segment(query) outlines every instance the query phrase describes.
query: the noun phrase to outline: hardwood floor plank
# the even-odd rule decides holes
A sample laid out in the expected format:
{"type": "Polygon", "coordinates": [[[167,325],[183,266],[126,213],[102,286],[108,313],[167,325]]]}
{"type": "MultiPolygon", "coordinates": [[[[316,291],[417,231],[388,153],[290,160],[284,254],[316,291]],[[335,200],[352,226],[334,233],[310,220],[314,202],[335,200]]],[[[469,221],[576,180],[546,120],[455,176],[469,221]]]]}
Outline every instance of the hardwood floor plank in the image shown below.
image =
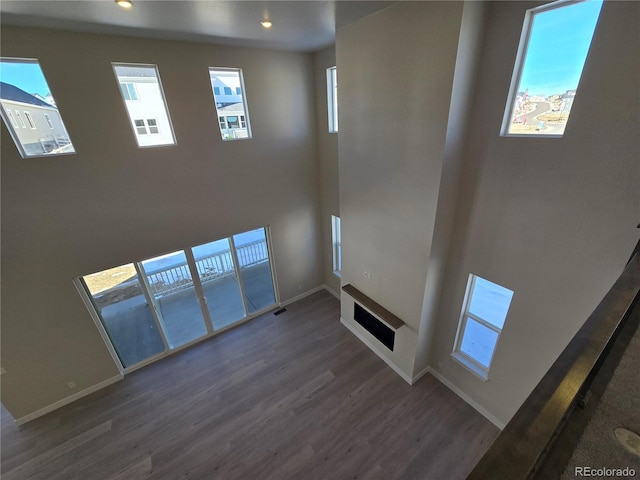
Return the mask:
{"type": "Polygon", "coordinates": [[[70,452],[97,437],[111,430],[112,422],[107,421],[57,446],[38,455],[23,463],[19,466],[3,474],[4,480],[12,480],[42,478],[47,478],[51,475],[45,470],[48,463],[70,452]]]}
{"type": "Polygon", "coordinates": [[[151,457],[147,455],[144,459],[128,468],[109,478],[108,480],[132,480],[130,479],[142,480],[146,478],[150,475],[152,467],[151,457]]]}
{"type": "Polygon", "coordinates": [[[438,479],[454,480],[464,478],[497,435],[499,430],[429,374],[411,387],[341,324],[339,301],[323,290],[288,306],[278,317],[270,313],[127,375],[124,380],[18,428],[4,411],[2,417],[2,476],[8,480],[69,480],[264,479],[438,479]]]}

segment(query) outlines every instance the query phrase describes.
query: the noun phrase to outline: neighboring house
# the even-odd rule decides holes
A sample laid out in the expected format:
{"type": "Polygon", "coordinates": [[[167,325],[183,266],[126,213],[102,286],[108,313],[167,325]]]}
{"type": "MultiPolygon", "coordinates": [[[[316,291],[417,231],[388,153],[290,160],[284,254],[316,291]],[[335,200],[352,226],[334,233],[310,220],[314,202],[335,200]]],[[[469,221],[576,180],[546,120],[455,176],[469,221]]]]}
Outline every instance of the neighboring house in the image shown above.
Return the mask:
{"type": "Polygon", "coordinates": [[[57,108],[29,93],[11,84],[0,82],[0,101],[5,121],[10,124],[25,152],[28,156],[52,153],[60,153],[66,151],[73,151],[70,139],[57,108]]]}
{"type": "Polygon", "coordinates": [[[167,144],[173,144],[174,140],[169,119],[166,112],[164,100],[155,69],[141,69],[137,67],[118,66],[118,82],[130,116],[136,136],[140,146],[145,146],[167,144]]]}
{"type": "Polygon", "coordinates": [[[576,90],[568,90],[562,95],[561,96],[562,101],[560,111],[563,112],[570,112],[576,94],[576,90]]]}
{"type": "MultiPolygon", "coordinates": [[[[215,76],[211,76],[212,85],[215,97],[216,105],[219,108],[228,106],[234,104],[242,103],[242,92],[241,87],[237,85],[233,85],[231,81],[224,82],[219,76],[215,76]]],[[[228,80],[232,80],[230,77],[228,80]]]]}
{"type": "Polygon", "coordinates": [[[248,138],[248,133],[246,119],[243,103],[234,103],[227,106],[217,108],[218,117],[222,134],[225,139],[248,138]]]}
{"type": "Polygon", "coordinates": [[[221,132],[223,139],[228,140],[249,137],[249,131],[247,125],[245,107],[243,101],[243,94],[239,76],[237,72],[228,73],[219,71],[210,71],[211,80],[221,132]]]}

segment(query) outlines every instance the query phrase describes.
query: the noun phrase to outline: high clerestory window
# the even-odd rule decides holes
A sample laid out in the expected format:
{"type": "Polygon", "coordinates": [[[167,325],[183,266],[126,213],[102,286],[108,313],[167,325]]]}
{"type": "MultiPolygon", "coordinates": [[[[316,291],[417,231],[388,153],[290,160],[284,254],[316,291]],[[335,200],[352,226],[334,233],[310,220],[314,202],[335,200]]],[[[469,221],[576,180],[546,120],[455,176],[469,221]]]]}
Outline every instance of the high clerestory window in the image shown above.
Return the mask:
{"type": "Polygon", "coordinates": [[[508,99],[502,129],[502,136],[526,136],[533,135],[555,137],[563,136],[577,92],[580,79],[602,6],[602,0],[562,0],[528,10],[526,14],[508,99]]]}
{"type": "Polygon", "coordinates": [[[124,64],[113,63],[113,66],[134,134],[139,147],[149,147],[175,144],[175,138],[158,71],[156,65],[124,64]]]}
{"type": "Polygon", "coordinates": [[[327,92],[328,114],[328,131],[331,133],[338,133],[338,114],[337,91],[337,71],[335,66],[327,69],[327,92]]]}
{"type": "Polygon", "coordinates": [[[0,112],[4,122],[12,137],[20,154],[23,158],[76,153],[42,70],[37,60],[29,59],[1,58],[0,63],[0,112]]]}
{"type": "Polygon", "coordinates": [[[332,227],[332,247],[333,269],[333,273],[340,278],[341,274],[342,257],[341,254],[341,221],[340,217],[332,215],[331,217],[332,227]]]}
{"type": "Polygon", "coordinates": [[[235,68],[210,68],[209,72],[217,113],[222,139],[226,141],[228,140],[247,139],[251,138],[251,134],[246,97],[243,93],[245,91],[242,70],[235,68]]]}

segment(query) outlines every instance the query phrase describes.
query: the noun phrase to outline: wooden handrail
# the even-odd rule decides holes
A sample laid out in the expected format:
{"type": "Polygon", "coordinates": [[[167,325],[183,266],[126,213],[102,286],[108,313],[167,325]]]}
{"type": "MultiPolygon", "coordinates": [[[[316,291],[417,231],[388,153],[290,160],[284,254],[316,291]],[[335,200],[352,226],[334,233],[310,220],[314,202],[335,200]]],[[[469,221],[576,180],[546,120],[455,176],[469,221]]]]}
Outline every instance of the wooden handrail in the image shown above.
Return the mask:
{"type": "MultiPolygon", "coordinates": [[[[629,262],[632,262],[631,261],[636,254],[640,253],[640,238],[639,240],[631,255],[629,259],[629,262]]],[[[640,224],[638,224],[636,228],[639,228],[640,230],[640,224]]]]}
{"type": "Polygon", "coordinates": [[[469,480],[524,480],[534,474],[541,460],[574,407],[588,391],[594,377],[632,310],[640,300],[640,253],[635,253],[616,282],[564,350],[467,478],[469,480]]]}
{"type": "Polygon", "coordinates": [[[361,305],[366,308],[377,317],[395,331],[396,331],[406,324],[398,317],[383,307],[350,284],[346,284],[341,288],[361,305]]]}

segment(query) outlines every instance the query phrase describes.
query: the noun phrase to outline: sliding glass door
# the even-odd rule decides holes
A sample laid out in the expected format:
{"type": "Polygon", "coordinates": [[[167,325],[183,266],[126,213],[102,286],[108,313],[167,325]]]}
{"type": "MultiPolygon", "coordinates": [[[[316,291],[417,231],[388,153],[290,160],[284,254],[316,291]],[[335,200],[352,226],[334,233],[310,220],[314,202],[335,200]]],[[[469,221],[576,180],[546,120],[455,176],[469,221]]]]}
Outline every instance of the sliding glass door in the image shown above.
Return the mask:
{"type": "Polygon", "coordinates": [[[191,342],[204,336],[208,333],[195,289],[191,271],[184,250],[143,261],[141,265],[144,272],[148,290],[159,321],[162,326],[170,348],[175,348],[191,342]]]}
{"type": "Polygon", "coordinates": [[[255,230],[234,235],[232,240],[237,254],[241,280],[243,285],[249,313],[254,313],[276,303],[275,299],[269,253],[265,230],[263,227],[255,230]]]}
{"type": "Polygon", "coordinates": [[[206,337],[231,325],[268,309],[276,304],[276,300],[266,228],[260,228],[194,247],[84,276],[79,280],[90,297],[97,316],[124,367],[129,368],[153,357],[206,337]]]}
{"type": "Polygon", "coordinates": [[[83,277],[86,287],[92,298],[92,302],[117,354],[125,368],[141,362],[162,352],[166,349],[159,327],[148,304],[134,264],[127,264],[83,277]]]}
{"type": "Polygon", "coordinates": [[[235,255],[231,248],[229,239],[227,238],[192,248],[193,255],[209,314],[213,323],[214,330],[219,330],[246,317],[246,310],[236,268],[235,255]]]}

